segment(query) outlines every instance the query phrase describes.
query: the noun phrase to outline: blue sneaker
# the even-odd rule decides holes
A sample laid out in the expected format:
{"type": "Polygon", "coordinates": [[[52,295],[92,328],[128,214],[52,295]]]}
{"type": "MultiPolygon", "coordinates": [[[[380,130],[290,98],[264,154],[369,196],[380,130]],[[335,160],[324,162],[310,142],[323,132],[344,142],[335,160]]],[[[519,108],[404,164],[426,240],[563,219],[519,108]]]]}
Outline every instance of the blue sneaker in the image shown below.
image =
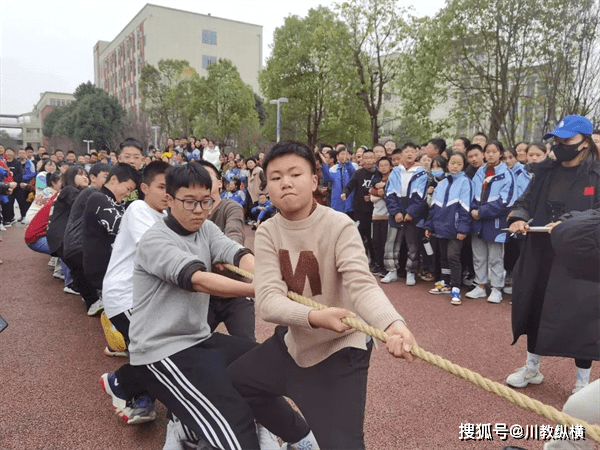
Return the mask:
{"type": "Polygon", "coordinates": [[[113,409],[118,416],[128,422],[132,416],[133,410],[131,406],[131,402],[127,400],[126,396],[119,384],[114,372],[102,374],[100,381],[102,389],[109,395],[112,397],[113,409]]]}
{"type": "Polygon", "coordinates": [[[454,287],[451,291],[451,304],[454,305],[461,305],[460,290],[458,287],[454,287]]]}
{"type": "Polygon", "coordinates": [[[130,426],[131,425],[139,424],[154,420],[156,417],[155,406],[155,402],[149,396],[145,395],[140,395],[134,399],[130,402],[132,411],[127,422],[130,426]]]}

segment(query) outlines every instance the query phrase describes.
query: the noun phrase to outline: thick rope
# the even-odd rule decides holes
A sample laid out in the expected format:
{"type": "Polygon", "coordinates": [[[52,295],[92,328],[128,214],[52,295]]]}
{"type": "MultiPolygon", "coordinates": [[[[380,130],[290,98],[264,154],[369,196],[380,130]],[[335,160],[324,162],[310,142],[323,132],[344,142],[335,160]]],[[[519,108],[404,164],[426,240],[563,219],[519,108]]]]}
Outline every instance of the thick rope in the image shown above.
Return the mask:
{"type": "MultiPolygon", "coordinates": [[[[495,394],[523,408],[543,416],[556,423],[570,426],[581,425],[585,428],[586,436],[600,443],[600,426],[588,424],[580,419],[575,418],[555,408],[518,392],[501,383],[490,380],[477,373],[453,363],[448,360],[424,350],[416,345],[412,345],[411,354],[458,377],[462,378],[487,391],[495,394]]],[[[383,331],[372,327],[352,317],[342,318],[344,324],[386,343],[387,334],[383,331]]],[[[288,292],[287,296],[293,300],[317,310],[321,310],[329,307],[313,300],[293,292],[288,292]]],[[[253,274],[226,263],[228,269],[249,279],[253,280],[253,274]]]]}

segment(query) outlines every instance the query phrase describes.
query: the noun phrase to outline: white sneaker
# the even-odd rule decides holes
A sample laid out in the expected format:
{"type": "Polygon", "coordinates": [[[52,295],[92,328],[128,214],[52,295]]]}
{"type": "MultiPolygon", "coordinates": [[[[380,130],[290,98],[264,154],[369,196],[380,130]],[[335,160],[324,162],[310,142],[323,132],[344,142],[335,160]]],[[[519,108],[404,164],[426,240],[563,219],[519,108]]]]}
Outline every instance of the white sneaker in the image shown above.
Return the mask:
{"type": "Polygon", "coordinates": [[[387,284],[398,280],[397,271],[395,270],[387,273],[387,275],[380,281],[383,283],[387,284]]]}
{"type": "Polygon", "coordinates": [[[99,313],[104,309],[102,299],[99,299],[90,306],[87,312],[88,317],[89,316],[93,316],[99,313]]]}
{"type": "Polygon", "coordinates": [[[48,263],[48,267],[49,266],[54,268],[56,266],[58,259],[58,257],[51,257],[48,263]]]}
{"type": "Polygon", "coordinates": [[[502,291],[508,295],[512,295],[513,290],[512,286],[505,286],[502,291]]]}
{"type": "Polygon", "coordinates": [[[520,388],[525,387],[529,384],[534,384],[536,385],[542,383],[545,377],[539,372],[539,369],[533,369],[528,366],[524,366],[512,374],[507,377],[506,382],[509,386],[520,388]]]}
{"type": "Polygon", "coordinates": [[[169,420],[167,427],[166,437],[164,445],[162,450],[185,450],[182,440],[178,436],[175,423],[171,420],[169,420]]]}
{"type": "Polygon", "coordinates": [[[65,286],[63,290],[65,293],[75,295],[80,295],[80,293],[71,288],[70,285],[69,286],[65,286]]]}
{"type": "Polygon", "coordinates": [[[492,288],[491,293],[487,300],[490,303],[499,304],[502,300],[502,291],[496,288],[492,288]]]}
{"type": "Polygon", "coordinates": [[[257,435],[259,443],[260,450],[280,450],[281,446],[277,437],[263,426],[257,423],[257,435]]]}
{"type": "Polygon", "coordinates": [[[488,295],[487,294],[485,289],[480,287],[481,286],[477,286],[466,294],[465,293],[466,297],[473,299],[484,298],[488,295]]]}
{"type": "Polygon", "coordinates": [[[1,223],[0,224],[0,231],[6,231],[6,227],[1,223]]]}
{"type": "Polygon", "coordinates": [[[409,286],[414,286],[416,283],[415,273],[413,272],[407,272],[406,281],[406,285],[409,286]]]}
{"type": "Polygon", "coordinates": [[[579,376],[577,376],[575,387],[572,392],[572,394],[574,394],[578,392],[582,389],[586,387],[589,383],[589,378],[586,380],[583,379],[579,376]]]}

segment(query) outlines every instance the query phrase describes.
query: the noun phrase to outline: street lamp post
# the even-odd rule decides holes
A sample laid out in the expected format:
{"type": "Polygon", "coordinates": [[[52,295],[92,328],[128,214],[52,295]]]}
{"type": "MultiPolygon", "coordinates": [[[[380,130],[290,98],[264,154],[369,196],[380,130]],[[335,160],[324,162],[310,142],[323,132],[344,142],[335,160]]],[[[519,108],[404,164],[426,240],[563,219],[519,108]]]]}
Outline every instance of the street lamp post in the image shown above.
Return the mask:
{"type": "Polygon", "coordinates": [[[87,145],[87,151],[88,155],[90,151],[90,144],[94,142],[93,140],[83,140],[87,145]]]}
{"type": "Polygon", "coordinates": [[[157,133],[160,128],[160,126],[154,126],[150,127],[154,130],[154,146],[156,150],[157,148],[157,133]]]}
{"type": "Polygon", "coordinates": [[[287,103],[289,99],[282,97],[275,100],[271,100],[270,103],[271,104],[277,105],[277,142],[281,141],[280,140],[280,104],[283,103],[287,103]]]}

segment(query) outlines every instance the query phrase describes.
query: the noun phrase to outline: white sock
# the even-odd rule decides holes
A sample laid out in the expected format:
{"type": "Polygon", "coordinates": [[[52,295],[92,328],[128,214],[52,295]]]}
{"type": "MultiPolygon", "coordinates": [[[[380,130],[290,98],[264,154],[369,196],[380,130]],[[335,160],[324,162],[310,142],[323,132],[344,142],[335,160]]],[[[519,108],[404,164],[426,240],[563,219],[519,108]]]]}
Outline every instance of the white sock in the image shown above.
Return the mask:
{"type": "Polygon", "coordinates": [[[538,355],[533,353],[527,352],[527,360],[526,364],[528,368],[538,371],[539,370],[540,362],[540,355],[538,355]]]}
{"type": "Polygon", "coordinates": [[[290,449],[297,450],[308,448],[312,450],[318,450],[320,449],[317,442],[315,436],[311,430],[304,438],[297,442],[290,445],[290,449]],[[310,447],[309,444],[313,444],[310,447]]]}
{"type": "Polygon", "coordinates": [[[577,380],[582,380],[585,384],[589,384],[589,380],[591,371],[591,368],[585,369],[577,367],[576,366],[577,380]]]}

